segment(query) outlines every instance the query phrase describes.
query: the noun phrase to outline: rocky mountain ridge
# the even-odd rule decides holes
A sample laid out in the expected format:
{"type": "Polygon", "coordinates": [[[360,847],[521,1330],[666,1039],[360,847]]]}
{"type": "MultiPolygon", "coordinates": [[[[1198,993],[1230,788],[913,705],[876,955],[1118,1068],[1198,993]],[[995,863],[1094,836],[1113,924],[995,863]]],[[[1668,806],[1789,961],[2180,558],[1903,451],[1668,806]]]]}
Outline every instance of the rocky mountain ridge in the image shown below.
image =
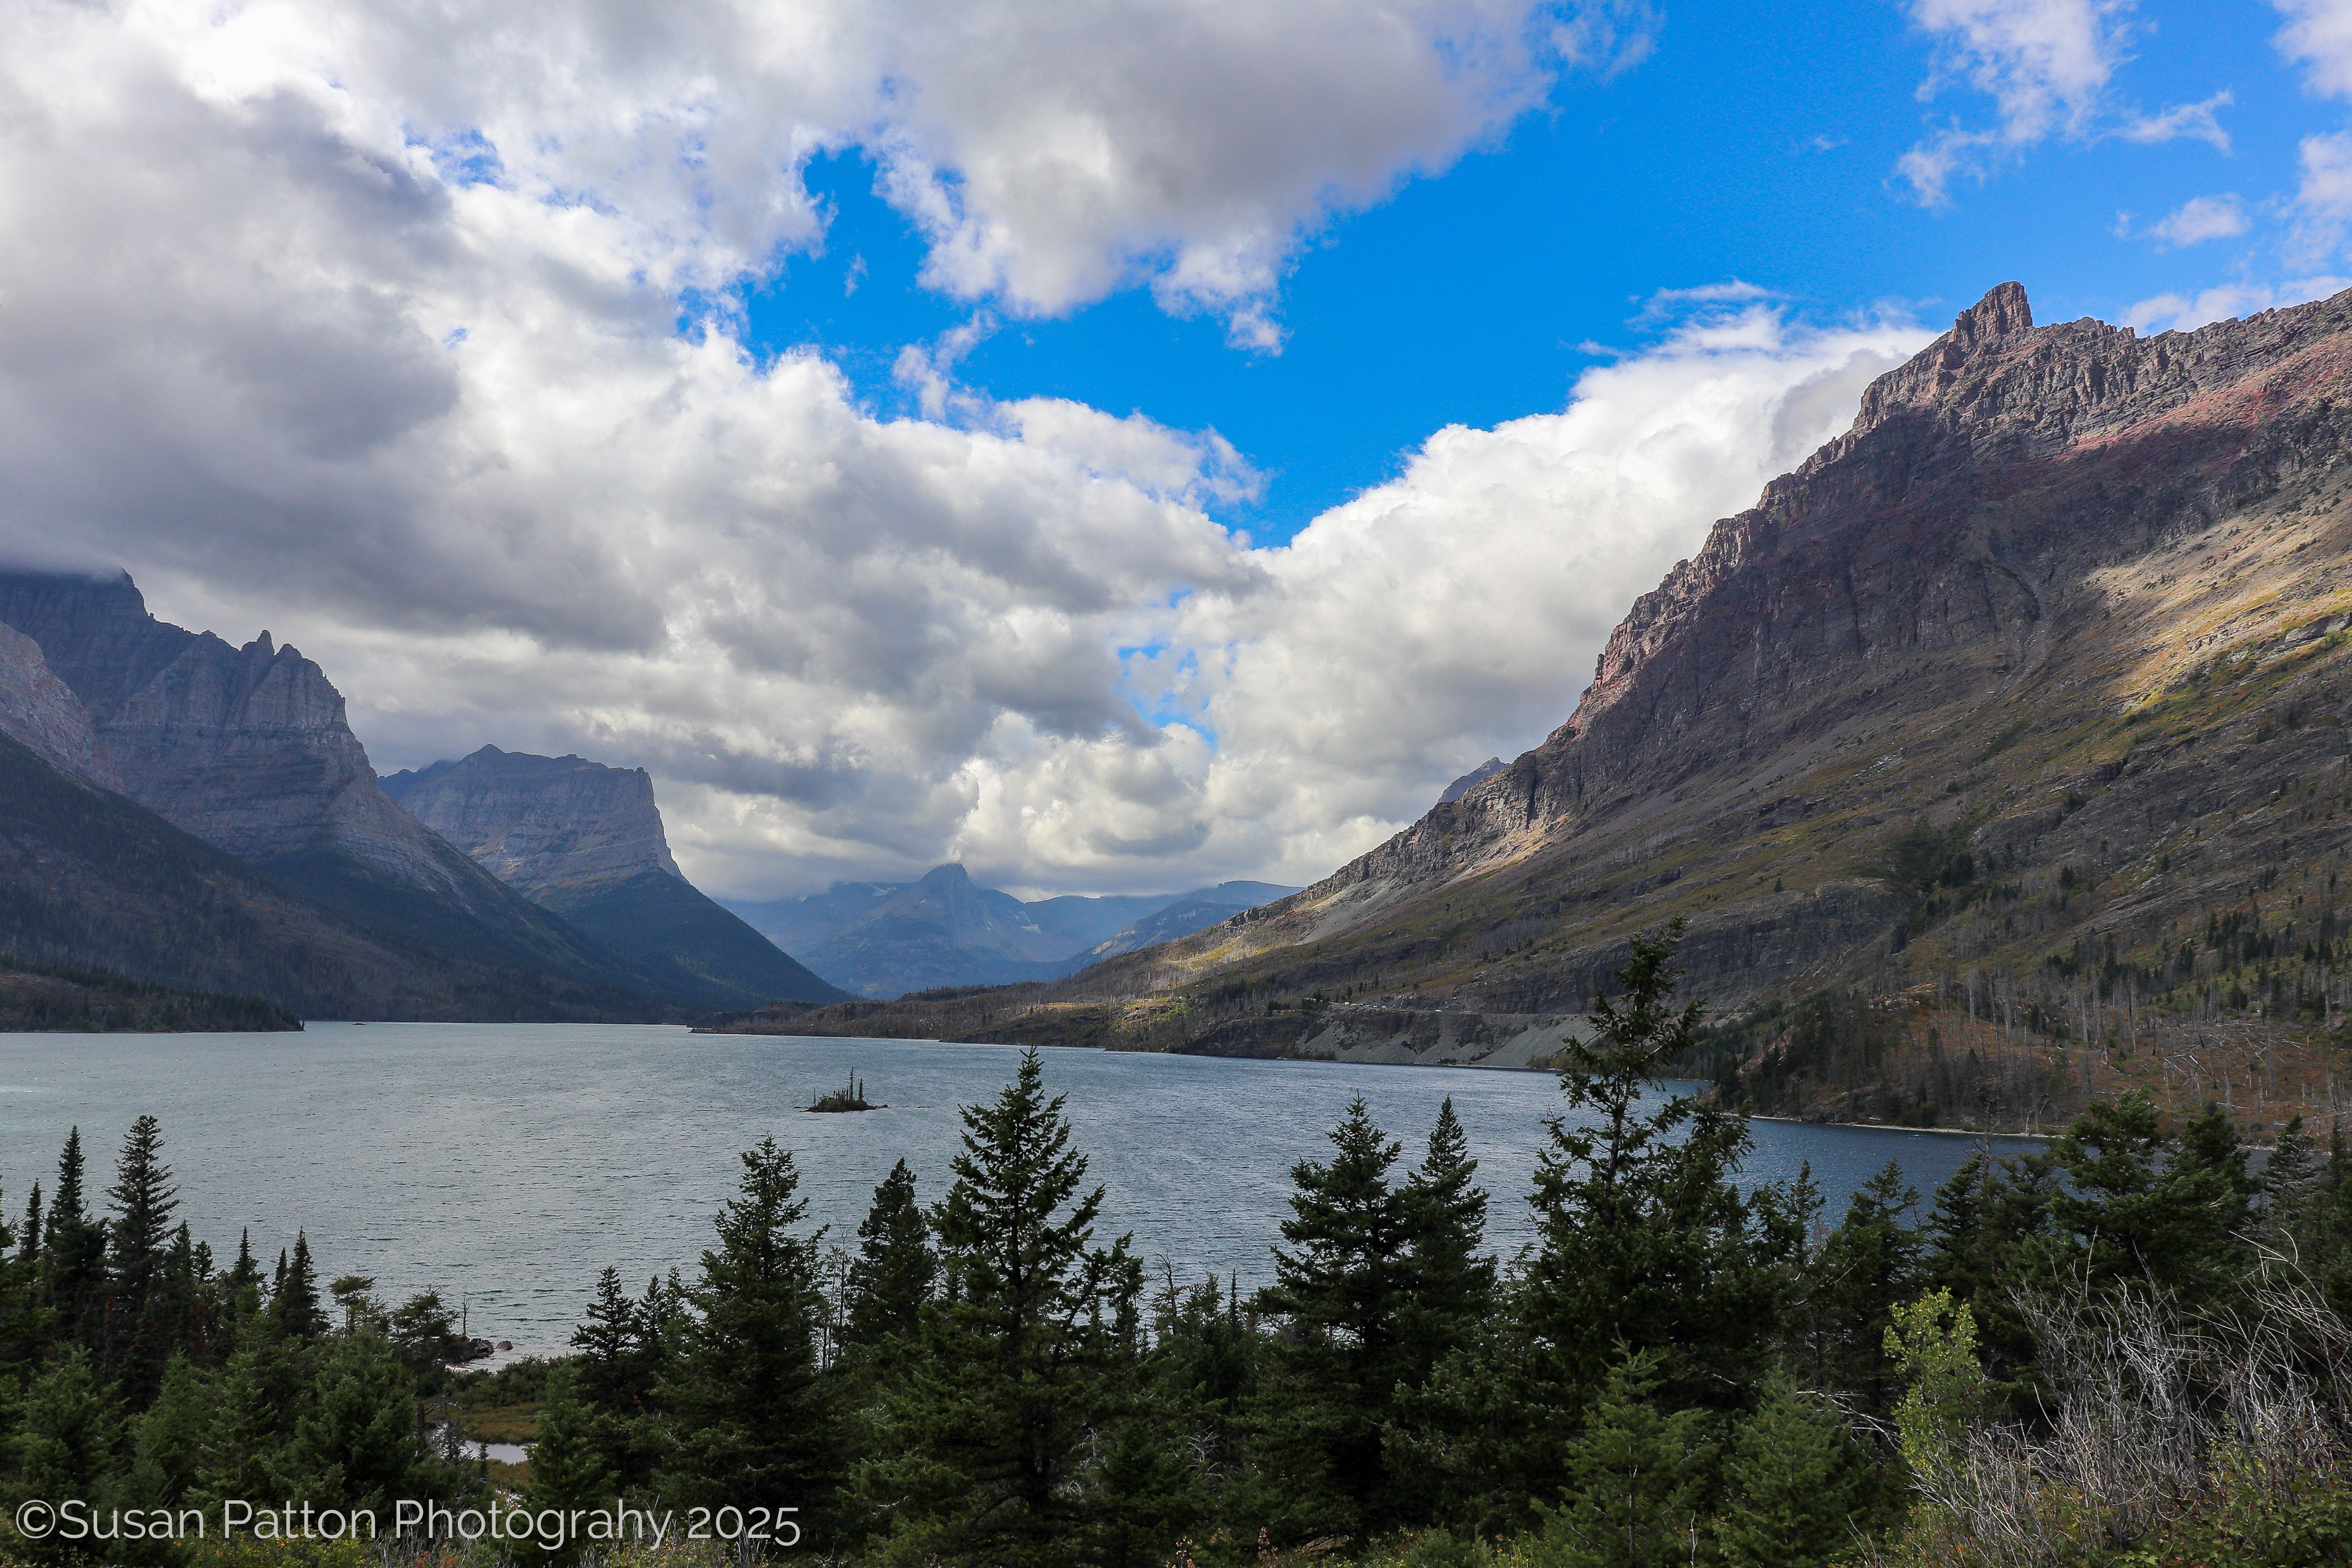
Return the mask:
{"type": "Polygon", "coordinates": [[[1537,1061],[1528,1018],[1568,1030],[1642,927],[1684,918],[1688,992],[1712,999],[1726,1082],[1801,1113],[2022,1125],[2105,1089],[2137,1084],[2180,1100],[2222,1089],[2252,1124],[2273,1126],[2291,1108],[2332,1114],[2331,1029],[2352,906],[2352,295],[2148,339],[2092,321],[2035,328],[2023,289],[2004,284],[1958,318],[1951,331],[1868,390],[1852,429],[1778,480],[1630,608],[1567,720],[1538,746],[1304,893],[1063,983],[982,1026],[992,1038],[1097,1027],[1107,1044],[1431,1060],[1412,1041],[1487,1038],[1537,1061]]]}

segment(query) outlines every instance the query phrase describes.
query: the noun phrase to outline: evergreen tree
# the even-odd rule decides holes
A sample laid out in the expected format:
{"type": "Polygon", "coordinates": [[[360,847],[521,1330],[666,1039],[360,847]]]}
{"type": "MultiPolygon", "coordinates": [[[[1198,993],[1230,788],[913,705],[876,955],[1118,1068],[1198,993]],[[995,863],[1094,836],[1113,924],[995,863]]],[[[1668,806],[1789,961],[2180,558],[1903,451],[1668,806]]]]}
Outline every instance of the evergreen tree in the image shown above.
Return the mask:
{"type": "Polygon", "coordinates": [[[134,1465],[143,1477],[141,1490],[162,1506],[175,1506],[197,1483],[214,1416],[212,1392],[205,1375],[184,1357],[173,1356],[169,1363],[154,1402],[134,1423],[134,1465]]]}
{"type": "Polygon", "coordinates": [[[1595,1396],[1584,1431],[1569,1451],[1563,1506],[1547,1517],[1546,1537],[1558,1547],[1560,1568],[1664,1568],[1696,1555],[1705,1474],[1712,1455],[1698,1437],[1704,1415],[1695,1408],[1664,1414],[1653,1401],[1660,1384],[1658,1352],[1643,1351],[1625,1353],[1610,1368],[1595,1396]]]}
{"type": "Polygon", "coordinates": [[[268,1304],[273,1323],[282,1335],[295,1340],[315,1340],[324,1335],[330,1326],[318,1292],[316,1275],[304,1230],[299,1229],[289,1260],[282,1253],[278,1276],[268,1304]]]}
{"type": "Polygon", "coordinates": [[[2213,1107],[2195,1123],[2192,1141],[2184,1147],[2166,1133],[2162,1116],[2144,1090],[2132,1090],[2113,1101],[2091,1105],[2053,1144],[2050,1154],[2065,1179],[2049,1200],[2060,1234],[2042,1260],[2042,1278],[2053,1283],[2080,1279],[2097,1285],[2147,1282],[2169,1290],[2191,1307],[2215,1303],[2242,1268],[2242,1246],[2233,1233],[2242,1227],[2252,1190],[2234,1131],[2213,1107]]]}
{"type": "Polygon", "coordinates": [[[1107,1253],[1090,1247],[1103,1191],[1081,1192],[1087,1162],[1072,1148],[1062,1099],[1046,1097],[1036,1051],[1025,1052],[1013,1081],[992,1105],[964,1108],[963,1148],[952,1164],[957,1178],[933,1216],[943,1289],[923,1310],[923,1352],[903,1389],[888,1393],[881,1449],[858,1468],[856,1493],[870,1516],[889,1521],[886,1555],[894,1562],[989,1564],[991,1568],[1041,1568],[1084,1560],[1092,1546],[1087,1434],[1119,1414],[1119,1323],[1140,1283],[1123,1239],[1107,1253]]]}
{"type": "Polygon", "coordinates": [[[286,1489],[279,1483],[278,1421],[264,1385],[257,1352],[247,1348],[231,1355],[213,1379],[207,1425],[203,1433],[187,1497],[207,1508],[231,1498],[255,1499],[286,1489]]]}
{"type": "MultiPolygon", "coordinates": [[[[530,1456],[530,1478],[523,1502],[535,1514],[552,1509],[563,1514],[610,1506],[619,1484],[596,1438],[599,1416],[583,1394],[578,1369],[566,1364],[551,1373],[530,1456]]],[[[562,1568],[577,1562],[588,1542],[574,1537],[552,1551],[536,1543],[520,1556],[562,1568]]]]}
{"type": "Polygon", "coordinates": [[[78,1125],[71,1130],[59,1159],[58,1182],[44,1225],[44,1290],[58,1332],[89,1345],[96,1342],[98,1297],[104,1284],[106,1240],[104,1228],[87,1214],[84,1197],[85,1162],[78,1125]]]}
{"type": "Polygon", "coordinates": [[[666,1497],[686,1505],[819,1498],[834,1479],[837,1447],[828,1390],[820,1384],[816,1337],[824,1309],[817,1274],[819,1231],[806,1237],[794,1234],[807,1209],[792,1155],[766,1139],[744,1154],[741,1184],[716,1219],[719,1245],[701,1255],[701,1278],[690,1292],[681,1352],[660,1397],[673,1423],[675,1450],[660,1479],[666,1497]]]}
{"type": "Polygon", "coordinates": [[[901,1158],[875,1191],[872,1207],[857,1229],[858,1250],[847,1271],[848,1303],[845,1338],[848,1351],[884,1375],[893,1375],[919,1339],[922,1308],[931,1296],[939,1264],[930,1245],[929,1223],[917,1202],[914,1174],[901,1158]]]}
{"type": "Polygon", "coordinates": [[[1769,1565],[1773,1568],[1821,1568],[1849,1557],[1859,1530],[1868,1523],[1869,1477],[1834,1406],[1824,1398],[1804,1392],[1784,1374],[1769,1379],[1758,1412],[1739,1425],[1724,1468],[1726,1506],[1715,1527],[1715,1538],[1727,1563],[1769,1565]]]}
{"type": "Polygon", "coordinates": [[[364,1335],[338,1342],[314,1382],[310,1413],[296,1422],[288,1464],[299,1489],[312,1497],[348,1508],[373,1508],[389,1519],[393,1502],[402,1498],[425,1499],[444,1493],[446,1484],[424,1452],[418,1435],[413,1380],[381,1338],[364,1335]]]}
{"type": "Polygon", "coordinates": [[[68,1346],[32,1384],[25,1398],[16,1459],[18,1497],[41,1499],[54,1503],[67,1499],[99,1500],[112,1466],[122,1426],[120,1409],[95,1376],[88,1352],[79,1345],[68,1346]]]}
{"type": "Polygon", "coordinates": [[[1529,1274],[1528,1324],[1550,1355],[1547,1374],[1564,1385],[1559,1405],[1572,1409],[1623,1348],[1661,1352],[1660,1373],[1683,1399],[1700,1404],[1733,1401],[1754,1382],[1786,1288],[1783,1255],[1802,1240],[1760,1224],[1730,1180],[1751,1144],[1745,1122],[1734,1110],[1677,1095],[1646,1107],[1643,1097],[1695,1042],[1701,1005],[1673,1008],[1679,921],[1659,933],[1635,937],[1619,998],[1597,997],[1591,1017],[1594,1039],[1569,1038],[1559,1081],[1570,1113],[1551,1119],[1549,1144],[1540,1154],[1533,1198],[1540,1238],[1529,1274]]]}
{"type": "Polygon", "coordinates": [[[1261,1310],[1285,1316],[1289,1329],[1262,1397],[1267,1414],[1263,1446],[1282,1468],[1297,1510],[1284,1524],[1298,1533],[1342,1533],[1385,1523],[1395,1489],[1382,1458],[1383,1432],[1397,1385],[1416,1371],[1402,1338],[1409,1304],[1407,1198],[1388,1179],[1402,1145],[1382,1134],[1359,1096],[1328,1136],[1335,1152],[1328,1162],[1302,1161],[1293,1167],[1292,1216],[1281,1225],[1288,1248],[1274,1249],[1276,1281],[1258,1298],[1261,1310]]]}
{"type": "Polygon", "coordinates": [[[1884,1333],[1894,1308],[1916,1297],[1922,1287],[1922,1237],[1903,1218],[1918,1205],[1918,1193],[1905,1184],[1900,1165],[1893,1161],[1853,1194],[1843,1221],[1829,1237],[1814,1262],[1814,1301],[1824,1333],[1823,1367],[1837,1387],[1859,1395],[1869,1408],[1883,1411],[1894,1396],[1894,1372],[1885,1354],[1884,1333]]]}
{"type": "Polygon", "coordinates": [[[1468,1142],[1448,1096],[1442,1103],[1423,1162],[1408,1177],[1403,1198],[1405,1314],[1402,1331],[1407,1378],[1415,1384],[1426,1380],[1440,1358],[1470,1341],[1496,1303],[1496,1262],[1483,1248],[1488,1195],[1475,1183],[1477,1163],[1468,1153],[1468,1142]]]}
{"type": "Polygon", "coordinates": [[[163,1142],[158,1121],[152,1115],[142,1115],[133,1122],[118,1160],[116,1180],[107,1194],[114,1216],[109,1227],[109,1284],[114,1297],[113,1311],[122,1319],[135,1321],[161,1268],[173,1230],[173,1216],[178,1207],[176,1189],[161,1157],[163,1142]]]}

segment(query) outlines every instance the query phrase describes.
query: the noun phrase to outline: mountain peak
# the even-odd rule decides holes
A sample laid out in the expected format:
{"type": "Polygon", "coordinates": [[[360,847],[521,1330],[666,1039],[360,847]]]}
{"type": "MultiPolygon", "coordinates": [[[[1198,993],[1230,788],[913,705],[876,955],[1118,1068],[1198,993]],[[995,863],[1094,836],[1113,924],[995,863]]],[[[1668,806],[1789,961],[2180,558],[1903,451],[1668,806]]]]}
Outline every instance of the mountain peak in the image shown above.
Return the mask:
{"type": "Polygon", "coordinates": [[[2011,280],[1997,285],[1976,304],[1958,313],[1950,334],[1963,345],[1970,348],[1986,340],[2011,336],[2033,330],[2034,323],[2028,297],[2022,284],[2011,280]]]}

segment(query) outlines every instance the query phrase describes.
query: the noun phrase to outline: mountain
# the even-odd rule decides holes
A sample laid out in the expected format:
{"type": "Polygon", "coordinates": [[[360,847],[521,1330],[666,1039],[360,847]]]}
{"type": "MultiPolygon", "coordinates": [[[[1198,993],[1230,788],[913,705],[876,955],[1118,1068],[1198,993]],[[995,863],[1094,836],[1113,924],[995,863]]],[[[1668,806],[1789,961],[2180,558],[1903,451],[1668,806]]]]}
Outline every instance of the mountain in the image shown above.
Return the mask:
{"type": "Polygon", "coordinates": [[[1039,921],[1029,906],[1003,892],[975,886],[961,864],[937,867],[916,882],[898,888],[808,952],[809,965],[836,984],[871,997],[896,996],[905,992],[1058,977],[1070,952],[1067,910],[1059,921],[1039,921]]]}
{"type": "MultiPolygon", "coordinates": [[[[179,990],[265,999],[266,1005],[312,1018],[415,1019],[605,1019],[645,1016],[645,1000],[609,985],[527,971],[390,939],[314,904],[113,791],[67,772],[7,735],[0,735],[0,953],[17,965],[63,973],[79,984],[92,970],[179,990]]],[[[117,1011],[102,994],[87,1010],[117,1011]]],[[[218,1016],[220,1008],[191,1005],[190,1012],[218,1016]]]]}
{"type": "MultiPolygon", "coordinates": [[[[13,735],[31,735],[41,759],[85,780],[104,784],[185,835],[218,849],[397,961],[340,991],[293,980],[257,992],[278,1001],[340,994],[372,1016],[653,1017],[662,1009],[651,982],[577,930],[512,891],[389,800],[345,720],[342,700],[317,665],[263,636],[241,647],[155,620],[129,578],[0,573],[0,623],[20,635],[0,651],[13,735]],[[457,968],[427,982],[425,970],[446,960],[457,968]],[[40,670],[27,665],[25,643],[39,649],[40,670]],[[67,694],[80,716],[59,712],[67,694]]],[[[118,968],[140,980],[165,977],[70,952],[52,961],[118,968]]],[[[119,817],[114,825],[131,839],[152,835],[150,825],[119,817]]],[[[92,845],[93,854],[121,863],[112,847],[92,845]]]]}
{"type": "MultiPolygon", "coordinates": [[[[2137,1087],[2180,1106],[2216,1097],[2252,1129],[2327,1110],[2352,901],[2352,792],[2346,718],[2352,689],[2352,295],[2148,339],[2090,320],[2036,328],[2023,289],[2006,283],[1958,316],[1949,332],[1866,391],[1852,428],[1780,479],[1630,608],[1571,714],[1539,745],[1305,892],[1036,994],[1037,1030],[1069,1034],[1091,1008],[1108,1043],[1198,1051],[1516,1064],[1548,1058],[1644,929],[1684,919],[1685,994],[1707,998],[1719,1021],[1705,1069],[1768,1110],[1841,1119],[2044,1126],[2091,1097],[2137,1087]]],[[[946,1037],[1019,1038],[1025,1026],[944,1002],[922,1031],[946,1037]]]]}
{"type": "Polygon", "coordinates": [[[1252,882],[1232,882],[1190,894],[1061,896],[1029,902],[973,884],[961,866],[946,864],[914,883],[835,882],[824,893],[789,900],[730,902],[729,907],[777,942],[799,949],[820,973],[866,996],[893,998],[915,991],[1060,978],[1108,956],[1192,930],[1295,889],[1252,882]]]}
{"type": "Polygon", "coordinates": [[[1295,888],[1246,880],[1231,881],[1187,894],[1124,927],[1068,963],[1066,973],[1074,973],[1112,957],[1163,943],[1231,919],[1234,915],[1302,890],[1295,888]]]}
{"type": "Polygon", "coordinates": [[[756,1006],[773,1000],[821,1003],[845,999],[847,994],[819,978],[688,882],[670,854],[649,775],[643,769],[619,769],[572,756],[548,758],[484,747],[462,760],[391,775],[381,782],[386,795],[506,884],[633,963],[661,991],[710,1008],[756,1006]]]}
{"type": "Polygon", "coordinates": [[[1504,767],[1499,757],[1490,757],[1474,770],[1454,780],[1439,796],[1437,804],[1443,805],[1459,800],[1472,788],[1504,767]]]}

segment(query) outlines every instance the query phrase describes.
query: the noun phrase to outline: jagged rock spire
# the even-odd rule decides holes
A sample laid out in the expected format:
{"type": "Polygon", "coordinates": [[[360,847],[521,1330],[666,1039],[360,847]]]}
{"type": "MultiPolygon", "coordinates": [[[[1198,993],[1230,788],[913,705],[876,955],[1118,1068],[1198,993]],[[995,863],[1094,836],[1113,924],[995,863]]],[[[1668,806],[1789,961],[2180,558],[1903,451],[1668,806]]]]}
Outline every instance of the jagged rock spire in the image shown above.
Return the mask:
{"type": "Polygon", "coordinates": [[[2031,331],[2034,326],[2029,300],[2021,284],[2009,280],[1995,287],[1976,304],[1959,313],[1950,334],[1960,345],[1972,348],[1982,341],[2031,331]]]}

